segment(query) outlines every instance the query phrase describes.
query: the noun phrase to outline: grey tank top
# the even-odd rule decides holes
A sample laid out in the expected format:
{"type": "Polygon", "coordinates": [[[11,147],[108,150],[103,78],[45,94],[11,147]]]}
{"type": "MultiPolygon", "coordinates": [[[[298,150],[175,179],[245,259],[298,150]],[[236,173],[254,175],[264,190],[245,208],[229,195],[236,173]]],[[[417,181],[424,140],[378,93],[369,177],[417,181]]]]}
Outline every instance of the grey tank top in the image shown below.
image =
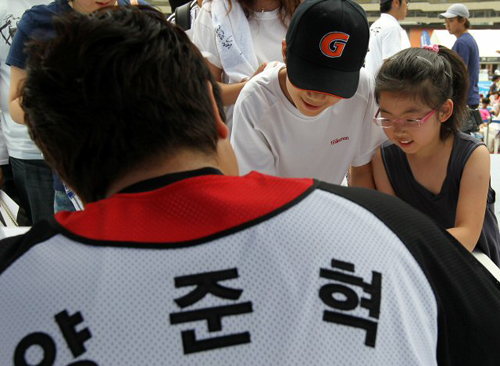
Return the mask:
{"type": "MultiPolygon", "coordinates": [[[[388,177],[396,195],[403,200],[432,218],[446,229],[454,227],[461,179],[465,165],[474,150],[479,146],[483,144],[476,139],[469,135],[460,132],[456,135],[447,169],[447,173],[440,193],[436,195],[428,190],[417,182],[413,175],[405,153],[397,146],[389,142],[385,143],[382,148],[382,157],[388,177]]],[[[500,267],[500,236],[498,224],[494,211],[495,193],[490,184],[483,228],[477,246],[500,267]]]]}

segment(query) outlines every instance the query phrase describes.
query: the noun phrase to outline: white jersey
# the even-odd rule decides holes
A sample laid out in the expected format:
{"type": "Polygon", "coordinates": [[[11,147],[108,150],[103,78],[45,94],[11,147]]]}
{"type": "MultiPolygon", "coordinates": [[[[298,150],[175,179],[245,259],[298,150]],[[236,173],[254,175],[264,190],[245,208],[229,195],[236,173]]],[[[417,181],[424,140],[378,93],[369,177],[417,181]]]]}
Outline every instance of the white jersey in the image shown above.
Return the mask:
{"type": "Polygon", "coordinates": [[[397,199],[372,191],[327,185],[308,179],[282,179],[253,173],[245,177],[226,177],[210,169],[172,175],[136,185],[110,198],[88,205],[85,211],[58,214],[55,221],[39,223],[27,234],[0,242],[0,365],[72,365],[177,365],[372,365],[377,366],[498,365],[500,337],[500,294],[493,278],[465,249],[423,215],[397,199]]]}
{"type": "Polygon", "coordinates": [[[386,13],[382,13],[379,19],[374,22],[370,27],[370,33],[369,50],[366,57],[365,63],[365,67],[369,74],[375,76],[382,65],[384,60],[390,57],[398,52],[411,46],[407,33],[400,25],[398,21],[391,15],[386,13]]]}
{"type": "Polygon", "coordinates": [[[376,104],[373,94],[373,82],[362,69],[357,92],[352,98],[343,100],[314,117],[304,116],[287,98],[279,85],[278,72],[286,65],[282,64],[274,68],[267,69],[249,81],[242,91],[235,106],[233,131],[231,139],[238,161],[241,175],[253,170],[272,175],[283,177],[310,177],[337,184],[341,183],[350,166],[361,166],[370,162],[374,153],[387,138],[381,129],[373,124],[372,120],[376,113],[376,104]]]}
{"type": "Polygon", "coordinates": [[[40,4],[48,4],[52,0],[0,0],[0,91],[0,111],[1,127],[0,146],[0,165],[8,163],[8,156],[26,160],[33,159],[42,159],[41,153],[29,136],[26,126],[17,123],[13,121],[9,113],[10,68],[5,62],[9,51],[13,35],[19,21],[25,10],[40,4]],[[7,150],[4,147],[6,142],[7,150]]]}

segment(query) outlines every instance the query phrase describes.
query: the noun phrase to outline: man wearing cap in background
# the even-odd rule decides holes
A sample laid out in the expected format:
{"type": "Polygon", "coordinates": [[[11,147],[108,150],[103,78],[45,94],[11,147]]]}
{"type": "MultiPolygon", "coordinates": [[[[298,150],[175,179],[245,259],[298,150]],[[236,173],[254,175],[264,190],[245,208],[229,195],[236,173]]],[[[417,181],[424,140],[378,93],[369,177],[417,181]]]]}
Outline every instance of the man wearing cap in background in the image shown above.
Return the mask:
{"type": "Polygon", "coordinates": [[[479,50],[476,42],[472,35],[467,31],[470,29],[470,23],[468,19],[470,17],[469,12],[466,6],[462,4],[453,4],[448,8],[446,12],[439,15],[441,19],[445,19],[446,28],[450,34],[454,35],[458,38],[451,49],[455,51],[459,54],[468,68],[470,81],[467,102],[468,106],[472,109],[477,109],[480,99],[478,86],[480,63],[479,50]]]}
{"type": "Polygon", "coordinates": [[[272,175],[284,177],[311,177],[340,185],[350,166],[349,184],[353,186],[373,187],[371,157],[386,138],[371,121],[377,111],[373,93],[373,80],[362,68],[368,47],[369,27],[365,14],[361,7],[349,0],[327,1],[307,1],[290,23],[283,48],[283,56],[285,63],[273,68],[268,68],[248,82],[235,104],[232,140],[242,175],[253,170],[272,175]]]}
{"type": "Polygon", "coordinates": [[[401,50],[411,46],[408,36],[405,30],[400,26],[399,22],[405,19],[408,11],[409,0],[380,0],[380,10],[381,14],[380,18],[373,23],[370,28],[370,35],[369,50],[366,59],[365,67],[371,75],[375,76],[382,64],[384,60],[390,57],[401,50]]]}

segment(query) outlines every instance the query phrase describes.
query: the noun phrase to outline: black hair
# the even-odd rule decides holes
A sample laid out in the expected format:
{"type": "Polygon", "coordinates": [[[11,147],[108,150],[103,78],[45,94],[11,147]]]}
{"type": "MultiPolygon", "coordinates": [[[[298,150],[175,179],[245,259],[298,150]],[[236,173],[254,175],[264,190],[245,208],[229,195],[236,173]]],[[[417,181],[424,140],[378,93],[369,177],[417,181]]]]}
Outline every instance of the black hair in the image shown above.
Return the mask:
{"type": "Polygon", "coordinates": [[[439,46],[439,51],[435,52],[427,49],[413,48],[406,49],[399,52],[385,61],[377,74],[375,84],[375,96],[378,103],[381,92],[386,91],[395,92],[405,95],[412,96],[418,101],[434,109],[438,110],[446,100],[450,99],[454,102],[453,112],[449,119],[441,124],[440,138],[444,141],[449,135],[457,132],[467,116],[467,108],[466,101],[469,84],[469,78],[467,69],[463,61],[457,53],[443,46],[439,46]]]}
{"type": "Polygon", "coordinates": [[[471,24],[469,20],[466,18],[459,16],[457,16],[457,18],[460,23],[465,19],[464,24],[465,29],[469,29],[471,28],[471,24]]]}
{"type": "Polygon", "coordinates": [[[180,28],[166,21],[163,14],[149,7],[140,6],[108,8],[89,15],[72,12],[62,17],[54,18],[56,37],[48,41],[34,41],[29,45],[27,75],[22,95],[22,105],[25,111],[25,120],[32,138],[42,151],[46,160],[60,175],[63,180],[87,203],[104,198],[111,183],[124,174],[160,156],[168,157],[184,149],[216,155],[218,137],[214,110],[209,90],[211,84],[221,117],[225,119],[219,89],[200,53],[180,28]]]}
{"type": "Polygon", "coordinates": [[[382,3],[380,3],[380,12],[383,13],[387,13],[391,10],[393,1],[391,0],[390,1],[386,1],[382,3]]]}

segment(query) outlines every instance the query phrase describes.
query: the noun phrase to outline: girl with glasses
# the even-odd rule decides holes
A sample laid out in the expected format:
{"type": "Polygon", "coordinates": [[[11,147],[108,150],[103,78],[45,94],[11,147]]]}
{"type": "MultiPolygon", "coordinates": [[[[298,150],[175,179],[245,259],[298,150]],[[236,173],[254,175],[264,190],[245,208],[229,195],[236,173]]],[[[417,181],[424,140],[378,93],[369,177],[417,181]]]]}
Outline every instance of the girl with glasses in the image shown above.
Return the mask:
{"type": "Polygon", "coordinates": [[[500,237],[498,225],[494,212],[495,193],[490,185],[490,157],[486,146],[471,136],[460,132],[460,125],[468,116],[466,101],[468,86],[468,73],[463,62],[456,53],[442,46],[432,46],[424,49],[412,48],[401,51],[386,61],[377,75],[375,85],[375,95],[380,107],[373,122],[383,128],[389,140],[374,157],[373,164],[374,178],[377,189],[388,194],[397,196],[437,221],[469,251],[474,250],[476,246],[500,266],[500,237]]]}

